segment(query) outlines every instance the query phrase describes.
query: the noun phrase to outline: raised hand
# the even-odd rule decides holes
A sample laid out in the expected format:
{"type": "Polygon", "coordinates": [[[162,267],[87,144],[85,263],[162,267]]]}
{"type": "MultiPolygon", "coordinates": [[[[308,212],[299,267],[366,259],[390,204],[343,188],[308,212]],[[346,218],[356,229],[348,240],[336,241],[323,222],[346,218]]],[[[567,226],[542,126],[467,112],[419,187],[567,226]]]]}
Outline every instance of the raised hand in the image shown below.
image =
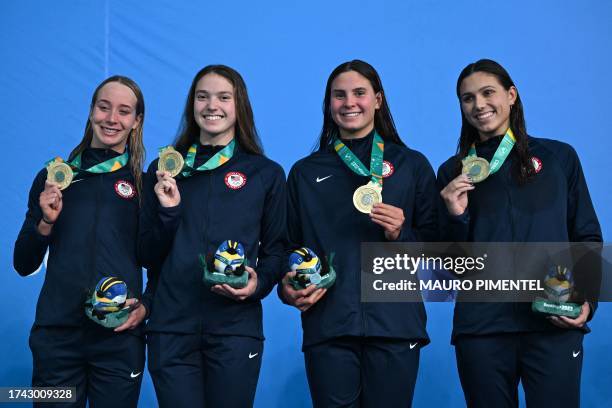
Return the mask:
{"type": "Polygon", "coordinates": [[[41,193],[39,197],[39,204],[43,214],[42,220],[39,222],[38,227],[39,232],[43,235],[49,235],[53,225],[57,220],[62,210],[63,205],[62,194],[56,183],[45,181],[45,188],[41,193]]]}
{"type": "Polygon", "coordinates": [[[464,213],[468,205],[468,192],[475,188],[470,178],[465,174],[461,174],[451,181],[440,193],[445,203],[449,213],[454,216],[458,216],[464,213]]]}
{"type": "Polygon", "coordinates": [[[175,179],[171,177],[169,172],[158,171],[157,170],[156,174],[158,182],[154,185],[154,190],[162,207],[174,207],[180,204],[181,199],[179,190],[175,179]]]}
{"type": "Polygon", "coordinates": [[[382,203],[374,204],[374,205],[370,215],[371,220],[375,223],[383,227],[386,239],[390,241],[394,241],[398,239],[405,220],[403,209],[387,204],[382,203]]]}

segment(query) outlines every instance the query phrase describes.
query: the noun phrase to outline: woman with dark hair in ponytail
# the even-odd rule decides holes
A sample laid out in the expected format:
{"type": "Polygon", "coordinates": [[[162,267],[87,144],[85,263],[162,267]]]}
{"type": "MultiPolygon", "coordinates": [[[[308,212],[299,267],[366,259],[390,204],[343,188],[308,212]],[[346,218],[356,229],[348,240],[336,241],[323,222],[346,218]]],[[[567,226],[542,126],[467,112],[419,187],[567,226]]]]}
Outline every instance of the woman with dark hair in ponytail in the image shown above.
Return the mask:
{"type": "MultiPolygon", "coordinates": [[[[602,235],[577,154],[570,145],[557,141],[532,137],[527,134],[522,103],[516,86],[504,68],[494,61],[484,59],[468,65],[459,76],[456,89],[462,116],[462,126],[457,153],[440,167],[437,181],[441,196],[441,239],[445,241],[465,242],[602,242],[602,235]],[[488,171],[477,164],[474,170],[462,174],[462,163],[483,159],[491,163],[488,171]]],[[[522,382],[528,406],[540,407],[557,406],[577,407],[580,403],[580,376],[583,356],[582,349],[583,334],[589,331],[585,323],[593,316],[595,303],[584,301],[578,317],[552,316],[546,318],[533,312],[530,303],[465,303],[458,301],[455,308],[452,342],[455,346],[459,374],[468,407],[518,407],[518,382],[522,382]]]]}
{"type": "Polygon", "coordinates": [[[263,353],[262,300],[271,290],[278,279],[285,246],[285,176],[281,167],[263,155],[245,83],[238,71],[223,65],[209,65],[194,76],[187,98],[180,132],[172,148],[177,149],[170,161],[161,158],[152,162],[145,179],[144,198],[139,246],[146,266],[159,271],[151,313],[147,328],[149,366],[160,407],[247,407],[253,405],[263,353]],[[236,269],[247,279],[246,286],[203,281],[210,268],[208,260],[214,253],[216,262],[227,257],[240,261],[239,254],[246,258],[246,270],[236,269]],[[171,170],[182,170],[174,178],[171,170]]]}
{"type": "Polygon", "coordinates": [[[26,218],[15,245],[13,266],[21,276],[33,274],[41,264],[48,249],[49,253],[44,283],[37,303],[36,319],[29,338],[33,357],[33,387],[76,387],[75,406],[116,406],[136,407],[138,399],[144,364],[144,339],[140,325],[146,314],[149,298],[137,299],[142,292],[142,269],[137,258],[136,246],[144,148],[142,138],[145,108],[142,92],[134,81],[122,76],[113,76],[102,82],[94,92],[83,139],[65,161],[58,158],[49,161],[46,168],[39,172],[30,191],[26,218]]]}
{"type": "Polygon", "coordinates": [[[426,313],[422,303],[362,303],[360,298],[361,242],[391,241],[395,242],[436,241],[437,227],[435,178],[432,167],[422,154],[405,146],[396,131],[379,75],[371,65],[358,59],[339,65],[331,74],[327,82],[323,106],[323,123],[318,150],[294,165],[288,178],[288,229],[291,246],[310,248],[322,260],[329,258],[336,273],[335,284],[326,290],[314,284],[298,290],[290,285],[295,272],[288,272],[279,287],[280,299],[302,311],[303,349],[312,399],[314,407],[406,407],[411,405],[418,370],[420,351],[429,341],[426,331],[426,313]],[[378,191],[369,197],[367,191],[378,191]]]}

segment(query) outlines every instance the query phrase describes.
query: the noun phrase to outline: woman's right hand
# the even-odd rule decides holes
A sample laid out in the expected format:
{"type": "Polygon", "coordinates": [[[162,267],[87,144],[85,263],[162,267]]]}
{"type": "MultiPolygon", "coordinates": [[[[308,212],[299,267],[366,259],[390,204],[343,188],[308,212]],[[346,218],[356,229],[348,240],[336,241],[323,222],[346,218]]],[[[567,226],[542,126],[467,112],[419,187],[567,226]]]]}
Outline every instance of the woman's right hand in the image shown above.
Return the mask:
{"type": "Polygon", "coordinates": [[[441,190],[440,194],[442,197],[450,214],[456,216],[462,215],[465,211],[468,205],[468,192],[475,188],[470,177],[465,174],[460,174],[441,190]]]}
{"type": "Polygon", "coordinates": [[[302,312],[306,311],[316,303],[326,293],[327,289],[317,288],[316,285],[311,285],[304,289],[299,290],[295,290],[289,282],[289,278],[296,276],[294,271],[286,273],[281,284],[282,285],[281,292],[284,300],[289,304],[297,308],[302,312]]]}
{"type": "Polygon", "coordinates": [[[44,190],[41,193],[39,197],[39,205],[42,211],[43,217],[38,226],[39,232],[44,235],[48,235],[49,234],[53,224],[56,222],[63,208],[62,194],[56,183],[46,181],[44,190]]]}
{"type": "Polygon", "coordinates": [[[171,177],[169,172],[158,171],[157,170],[156,174],[158,182],[154,185],[154,190],[162,207],[174,207],[180,204],[181,199],[177,184],[175,179],[171,177]]]}

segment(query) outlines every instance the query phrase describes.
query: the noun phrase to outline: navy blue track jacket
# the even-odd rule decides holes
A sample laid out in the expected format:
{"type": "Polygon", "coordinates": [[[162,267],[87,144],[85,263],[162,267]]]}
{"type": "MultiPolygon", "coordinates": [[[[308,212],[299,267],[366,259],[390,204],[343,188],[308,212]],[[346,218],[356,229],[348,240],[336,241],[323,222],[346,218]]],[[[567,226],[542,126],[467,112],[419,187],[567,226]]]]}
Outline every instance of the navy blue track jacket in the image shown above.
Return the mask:
{"type": "MultiPolygon", "coordinates": [[[[352,199],[355,189],[369,181],[368,177],[360,176],[349,170],[331,146],[327,150],[316,152],[294,164],[288,178],[288,229],[291,246],[307,246],[320,256],[336,253],[332,263],[337,273],[336,282],[314,306],[302,314],[303,342],[304,347],[341,336],[365,336],[421,340],[424,345],[429,342],[426,330],[426,313],[422,303],[360,303],[360,243],[365,242],[386,242],[383,228],[371,221],[368,214],[362,214],[354,207],[352,199]]],[[[420,152],[386,141],[383,159],[393,168],[383,181],[383,202],[403,209],[406,220],[397,242],[430,241],[437,239],[437,203],[434,172],[426,158],[420,152]]],[[[369,167],[373,132],[365,138],[344,142],[360,160],[369,167]]]]}
{"type": "MultiPolygon", "coordinates": [[[[137,240],[139,204],[133,177],[128,164],[115,172],[98,174],[80,173],[69,187],[62,191],[63,208],[48,238],[38,233],[37,226],[43,216],[39,203],[39,195],[44,189],[47,172],[44,168],[37,175],[30,190],[26,217],[15,244],[14,253],[14,266],[19,275],[26,276],[34,272],[41,264],[48,248],[49,254],[44,282],[37,304],[35,324],[43,326],[81,326],[86,319],[84,308],[88,290],[93,289],[102,277],[115,276],[126,282],[129,291],[138,298],[142,291],[142,271],[137,258],[137,240]],[[127,183],[131,186],[132,195],[126,187],[127,183]]],[[[82,166],[86,168],[120,155],[111,149],[88,148],[82,154],[82,166]]],[[[149,300],[143,299],[146,307],[149,300]]]]}
{"type": "MultiPolygon", "coordinates": [[[[441,237],[442,241],[469,242],[602,242],[601,229],[593,207],[582,169],[576,151],[568,144],[553,140],[529,137],[529,153],[540,163],[534,179],[520,187],[513,177],[512,162],[518,158],[514,149],[499,171],[480,183],[469,193],[467,210],[462,216],[452,217],[440,198],[440,215],[441,237]]],[[[454,323],[452,339],[461,334],[482,334],[547,330],[557,330],[546,319],[533,313],[529,303],[459,303],[455,307],[454,323]]],[[[439,167],[437,183],[440,191],[458,175],[457,157],[453,156],[439,167]]],[[[498,136],[476,146],[478,156],[490,161],[503,136],[498,136]]]]}
{"type": "MultiPolygon", "coordinates": [[[[146,267],[157,272],[152,309],[146,330],[156,332],[189,333],[248,336],[263,339],[261,299],[269,293],[279,278],[286,242],[285,234],[286,208],[285,177],[281,166],[261,155],[247,154],[236,144],[234,156],[226,163],[211,171],[197,172],[190,177],[176,179],[182,202],[177,207],[163,208],[153,190],[156,181],[157,159],[151,164],[145,178],[144,198],[139,239],[139,250],[146,267]],[[254,268],[258,276],[258,285],[255,293],[242,303],[214,293],[202,281],[203,274],[198,255],[213,254],[222,242],[229,239],[241,242],[244,246],[249,265],[254,268]]],[[[198,146],[195,161],[195,168],[204,163],[224,146],[198,146]]]]}

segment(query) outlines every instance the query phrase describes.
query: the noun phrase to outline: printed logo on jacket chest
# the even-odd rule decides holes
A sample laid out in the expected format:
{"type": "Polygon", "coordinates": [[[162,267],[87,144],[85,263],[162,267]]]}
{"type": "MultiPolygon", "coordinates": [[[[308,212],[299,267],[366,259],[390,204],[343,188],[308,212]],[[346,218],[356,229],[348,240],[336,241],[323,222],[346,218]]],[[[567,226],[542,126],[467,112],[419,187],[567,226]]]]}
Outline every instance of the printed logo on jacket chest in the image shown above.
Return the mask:
{"type": "Polygon", "coordinates": [[[136,193],[135,190],[134,186],[129,182],[124,180],[119,180],[115,183],[114,187],[115,191],[121,198],[126,199],[130,199],[134,197],[136,193]]]}
{"type": "Polygon", "coordinates": [[[239,172],[228,172],[225,176],[224,180],[227,187],[233,190],[241,189],[246,184],[247,178],[243,173],[239,172]]]}
{"type": "Polygon", "coordinates": [[[538,157],[532,155],[531,160],[535,170],[536,174],[540,172],[541,171],[543,167],[542,162],[538,157]]]}
{"type": "Polygon", "coordinates": [[[388,161],[385,160],[384,162],[383,160],[382,175],[385,179],[386,178],[391,176],[394,172],[394,168],[393,164],[388,161]]]}

